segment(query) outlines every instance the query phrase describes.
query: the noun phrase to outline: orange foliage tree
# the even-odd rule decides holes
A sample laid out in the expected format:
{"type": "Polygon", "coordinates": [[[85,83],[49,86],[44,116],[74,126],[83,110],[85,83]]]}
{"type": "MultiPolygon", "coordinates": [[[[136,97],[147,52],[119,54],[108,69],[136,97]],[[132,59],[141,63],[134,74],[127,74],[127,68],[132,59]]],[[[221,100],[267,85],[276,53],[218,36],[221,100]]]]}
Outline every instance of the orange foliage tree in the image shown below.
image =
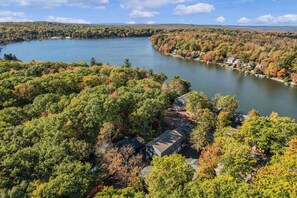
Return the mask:
{"type": "Polygon", "coordinates": [[[136,186],[138,185],[140,181],[138,175],[140,171],[143,167],[142,156],[141,154],[134,154],[135,152],[132,146],[125,146],[119,149],[115,148],[110,148],[106,150],[108,152],[102,157],[104,158],[104,162],[101,167],[105,168],[108,172],[110,177],[116,180],[120,185],[124,186],[133,185],[131,186],[136,186]]]}
{"type": "Polygon", "coordinates": [[[215,170],[214,170],[217,166],[218,160],[219,160],[222,153],[220,148],[212,145],[207,145],[202,152],[200,156],[198,164],[199,170],[198,177],[204,177],[210,179],[210,178],[214,178],[216,175],[215,170]]]}

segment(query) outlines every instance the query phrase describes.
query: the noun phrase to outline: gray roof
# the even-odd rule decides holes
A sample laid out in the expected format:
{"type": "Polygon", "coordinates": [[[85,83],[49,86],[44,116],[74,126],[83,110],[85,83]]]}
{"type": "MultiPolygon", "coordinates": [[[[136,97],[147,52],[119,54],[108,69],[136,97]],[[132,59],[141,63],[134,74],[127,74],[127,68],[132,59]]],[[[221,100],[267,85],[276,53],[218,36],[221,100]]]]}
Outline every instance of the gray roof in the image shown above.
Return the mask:
{"type": "Polygon", "coordinates": [[[174,103],[173,104],[173,108],[176,110],[184,110],[185,106],[186,106],[186,102],[188,94],[189,93],[185,94],[175,99],[174,103]]]}
{"type": "Polygon", "coordinates": [[[193,178],[197,178],[196,177],[198,173],[198,159],[188,158],[187,157],[186,162],[193,168],[194,172],[193,178]]]}
{"type": "Polygon", "coordinates": [[[190,134],[195,126],[189,123],[185,125],[183,125],[174,130],[178,130],[177,131],[185,133],[186,135],[190,135],[190,134]]]}
{"type": "Polygon", "coordinates": [[[141,170],[140,175],[143,179],[146,179],[147,174],[149,173],[153,166],[150,165],[145,167],[141,170]]]}
{"type": "Polygon", "coordinates": [[[129,145],[133,147],[135,151],[137,151],[143,147],[144,147],[144,143],[145,143],[144,139],[138,136],[136,137],[132,139],[131,139],[127,137],[126,137],[118,142],[116,143],[116,147],[120,149],[121,148],[125,146],[128,146],[129,145]]]}
{"type": "Polygon", "coordinates": [[[186,140],[186,136],[182,130],[168,130],[162,134],[147,144],[147,146],[151,146],[160,153],[165,153],[166,155],[166,151],[171,149],[171,148],[176,146],[176,145],[181,143],[185,138],[186,140]]]}

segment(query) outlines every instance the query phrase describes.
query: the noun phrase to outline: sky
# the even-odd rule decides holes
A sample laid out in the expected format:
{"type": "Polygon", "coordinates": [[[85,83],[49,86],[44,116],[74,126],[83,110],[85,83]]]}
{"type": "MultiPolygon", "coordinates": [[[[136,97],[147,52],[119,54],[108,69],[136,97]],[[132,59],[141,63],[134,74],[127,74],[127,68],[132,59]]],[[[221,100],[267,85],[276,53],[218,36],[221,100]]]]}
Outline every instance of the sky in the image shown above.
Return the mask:
{"type": "Polygon", "coordinates": [[[265,26],[297,26],[297,0],[85,0],[81,1],[77,0],[0,0],[0,22],[8,22],[13,21],[17,22],[24,21],[46,21],[68,23],[105,24],[170,24],[174,23],[208,25],[239,25],[248,26],[252,25],[265,26]]]}

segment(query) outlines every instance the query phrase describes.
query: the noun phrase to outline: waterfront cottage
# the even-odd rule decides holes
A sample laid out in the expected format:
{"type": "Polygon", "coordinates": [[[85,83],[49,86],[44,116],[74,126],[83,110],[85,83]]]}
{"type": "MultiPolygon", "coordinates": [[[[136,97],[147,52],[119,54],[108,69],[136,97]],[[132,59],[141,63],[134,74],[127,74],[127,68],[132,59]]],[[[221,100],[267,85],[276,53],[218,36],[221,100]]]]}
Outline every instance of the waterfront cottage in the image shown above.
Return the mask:
{"type": "Polygon", "coordinates": [[[228,58],[226,62],[228,64],[233,64],[234,63],[236,59],[232,57],[230,58],[228,58]]]}

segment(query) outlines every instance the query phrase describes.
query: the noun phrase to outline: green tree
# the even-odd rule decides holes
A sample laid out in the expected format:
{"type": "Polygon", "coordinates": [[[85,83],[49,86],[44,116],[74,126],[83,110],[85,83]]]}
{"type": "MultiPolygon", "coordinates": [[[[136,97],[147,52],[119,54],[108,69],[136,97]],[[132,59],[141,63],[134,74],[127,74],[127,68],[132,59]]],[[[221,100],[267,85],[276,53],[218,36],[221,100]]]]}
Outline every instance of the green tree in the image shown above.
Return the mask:
{"type": "Polygon", "coordinates": [[[190,112],[194,115],[196,115],[197,111],[202,109],[206,109],[209,108],[209,101],[206,95],[202,92],[192,91],[187,95],[186,102],[186,110],[190,112]]]}
{"type": "Polygon", "coordinates": [[[90,66],[92,66],[96,64],[96,60],[93,56],[90,61],[90,66]]]}
{"type": "Polygon", "coordinates": [[[145,198],[145,194],[142,192],[138,192],[134,189],[130,187],[125,188],[121,189],[115,189],[112,187],[104,187],[104,189],[100,192],[96,194],[95,198],[145,198]]]}
{"type": "Polygon", "coordinates": [[[192,198],[203,197],[207,197],[212,198],[210,197],[225,198],[250,197],[255,197],[260,195],[260,193],[256,190],[255,190],[246,183],[241,181],[239,181],[230,176],[219,176],[215,178],[208,180],[197,180],[193,181],[186,185],[185,192],[187,192],[187,196],[186,197],[192,198]]]}
{"type": "Polygon", "coordinates": [[[207,123],[205,124],[200,124],[194,128],[190,135],[190,141],[191,145],[194,149],[199,150],[203,149],[206,145],[210,143],[211,140],[210,135],[209,127],[208,127],[207,123]]]}
{"type": "Polygon", "coordinates": [[[186,162],[183,156],[176,154],[162,157],[154,157],[152,161],[152,165],[153,167],[147,176],[148,187],[149,193],[151,197],[161,197],[159,198],[168,197],[175,193],[180,194],[183,188],[188,182],[192,180],[194,172],[190,165],[186,162]]]}
{"type": "Polygon", "coordinates": [[[253,186],[257,188],[264,195],[268,197],[297,197],[297,171],[296,173],[297,167],[297,139],[292,139],[289,144],[290,146],[286,148],[283,155],[278,155],[274,156],[270,164],[260,168],[257,172],[256,178],[254,180],[253,186]]]}
{"type": "Polygon", "coordinates": [[[91,186],[92,182],[94,182],[94,178],[90,170],[91,168],[90,164],[85,164],[75,161],[77,162],[64,162],[55,168],[54,174],[50,177],[49,181],[44,183],[36,182],[31,185],[35,186],[35,190],[31,193],[31,197],[85,197],[89,191],[91,186]]]}
{"type": "Polygon", "coordinates": [[[252,156],[252,152],[250,147],[246,145],[243,145],[240,143],[233,142],[228,144],[223,148],[223,154],[221,157],[219,162],[223,164],[223,168],[220,173],[221,174],[226,174],[238,179],[244,179],[252,172],[253,168],[256,164],[256,159],[252,156]]]}
{"type": "Polygon", "coordinates": [[[131,68],[131,64],[132,65],[129,59],[127,57],[124,61],[124,62],[123,66],[127,68],[131,68]]]}
{"type": "Polygon", "coordinates": [[[296,137],[297,126],[296,122],[292,119],[287,117],[279,117],[276,113],[272,113],[269,117],[252,117],[246,120],[240,129],[239,132],[251,146],[255,146],[261,150],[267,153],[282,153],[284,148],[288,145],[289,140],[296,137]]]}
{"type": "Polygon", "coordinates": [[[222,113],[221,111],[217,117],[217,121],[216,125],[218,129],[222,129],[226,127],[231,125],[232,121],[230,120],[232,120],[232,116],[230,112],[226,112],[222,111],[222,113]]]}
{"type": "Polygon", "coordinates": [[[176,94],[180,96],[187,93],[190,91],[191,83],[182,79],[178,76],[174,76],[170,81],[169,86],[170,84],[170,90],[173,92],[178,93],[176,94]]]}
{"type": "Polygon", "coordinates": [[[216,124],[216,119],[213,112],[209,109],[208,108],[204,109],[198,109],[194,115],[195,123],[199,124],[203,124],[207,126],[208,130],[211,130],[215,128],[216,124]]]}
{"type": "Polygon", "coordinates": [[[222,96],[218,99],[216,104],[216,108],[222,110],[220,111],[229,112],[231,114],[233,114],[238,107],[238,103],[236,99],[234,98],[236,97],[230,96],[226,95],[228,96],[222,96]]]}
{"type": "Polygon", "coordinates": [[[17,55],[14,55],[10,53],[11,54],[5,54],[3,55],[3,59],[6,61],[19,61],[19,59],[15,56],[17,55]]]}

